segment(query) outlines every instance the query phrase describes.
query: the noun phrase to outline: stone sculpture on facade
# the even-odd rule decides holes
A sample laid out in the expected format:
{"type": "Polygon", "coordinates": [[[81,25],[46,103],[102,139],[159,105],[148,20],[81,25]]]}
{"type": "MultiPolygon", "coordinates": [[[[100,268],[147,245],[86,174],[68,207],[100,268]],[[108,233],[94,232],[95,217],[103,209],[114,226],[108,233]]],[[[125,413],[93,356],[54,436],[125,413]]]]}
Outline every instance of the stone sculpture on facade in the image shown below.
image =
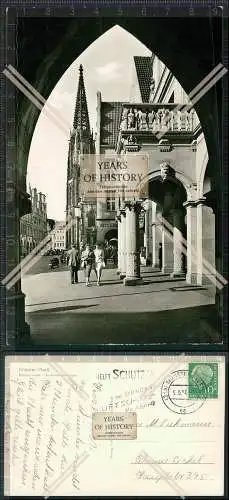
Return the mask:
{"type": "Polygon", "coordinates": [[[192,132],[194,127],[194,111],[190,111],[186,110],[182,111],[176,108],[172,109],[161,108],[157,109],[139,107],[131,108],[124,107],[121,120],[120,129],[123,131],[131,129],[132,130],[144,130],[163,131],[170,130],[176,132],[192,132]]]}
{"type": "Polygon", "coordinates": [[[161,178],[163,182],[164,182],[170,178],[175,176],[175,172],[174,171],[171,167],[168,162],[162,162],[160,165],[161,174],[161,178]]]}

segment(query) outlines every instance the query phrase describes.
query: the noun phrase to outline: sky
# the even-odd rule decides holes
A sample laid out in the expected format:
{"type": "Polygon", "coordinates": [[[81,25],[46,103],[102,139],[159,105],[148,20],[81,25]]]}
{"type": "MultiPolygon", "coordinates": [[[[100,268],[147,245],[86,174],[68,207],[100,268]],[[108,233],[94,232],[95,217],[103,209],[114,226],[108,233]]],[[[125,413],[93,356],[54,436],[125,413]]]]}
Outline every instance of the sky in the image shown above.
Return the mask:
{"type": "Polygon", "coordinates": [[[72,127],[74,110],[78,84],[79,72],[79,65],[83,64],[85,86],[91,127],[95,130],[96,122],[96,92],[101,91],[103,101],[129,101],[130,95],[133,60],[133,56],[150,56],[151,52],[139,41],[135,37],[119,26],[114,26],[89,46],[71,65],[63,75],[49,96],[37,122],[31,143],[28,161],[27,190],[29,186],[34,187],[46,195],[48,217],[57,220],[65,220],[66,198],[66,177],[69,134],[72,127]],[[57,113],[65,125],[64,130],[56,124],[56,121],[51,119],[47,111],[52,108],[57,113]]]}

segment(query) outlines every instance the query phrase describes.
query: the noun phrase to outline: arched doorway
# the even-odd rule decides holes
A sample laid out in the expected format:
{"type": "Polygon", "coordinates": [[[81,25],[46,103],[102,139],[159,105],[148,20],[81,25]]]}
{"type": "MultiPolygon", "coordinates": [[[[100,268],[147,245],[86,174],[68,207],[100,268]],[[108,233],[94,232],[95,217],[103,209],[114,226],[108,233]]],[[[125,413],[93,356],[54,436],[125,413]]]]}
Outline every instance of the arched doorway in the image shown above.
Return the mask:
{"type": "Polygon", "coordinates": [[[104,243],[105,262],[107,267],[110,268],[116,268],[118,264],[118,233],[117,229],[111,229],[105,234],[104,243]]]}
{"type": "Polygon", "coordinates": [[[117,229],[111,229],[105,234],[104,241],[113,246],[117,247],[118,239],[118,233],[117,229]]]}
{"type": "Polygon", "coordinates": [[[171,170],[170,175],[163,177],[157,176],[149,181],[148,196],[148,202],[146,207],[145,226],[144,230],[146,235],[148,230],[147,238],[145,236],[146,246],[146,261],[152,262],[152,268],[159,268],[164,274],[168,274],[174,276],[184,276],[187,270],[186,257],[186,240],[187,236],[186,221],[186,211],[184,205],[187,198],[187,193],[182,183],[175,177],[175,173],[171,170]]]}

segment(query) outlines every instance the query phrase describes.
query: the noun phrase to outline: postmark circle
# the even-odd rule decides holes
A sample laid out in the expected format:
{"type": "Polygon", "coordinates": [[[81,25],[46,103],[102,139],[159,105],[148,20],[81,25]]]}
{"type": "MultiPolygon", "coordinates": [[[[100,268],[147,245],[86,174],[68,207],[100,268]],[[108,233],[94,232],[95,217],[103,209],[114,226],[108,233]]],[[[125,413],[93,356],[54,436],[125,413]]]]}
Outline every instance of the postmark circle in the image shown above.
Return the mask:
{"type": "Polygon", "coordinates": [[[162,385],[161,390],[161,397],[163,402],[168,409],[174,413],[183,414],[183,415],[192,413],[196,411],[201,408],[205,401],[205,398],[197,399],[198,400],[189,399],[188,388],[188,370],[178,370],[173,372],[166,377],[162,385]]]}

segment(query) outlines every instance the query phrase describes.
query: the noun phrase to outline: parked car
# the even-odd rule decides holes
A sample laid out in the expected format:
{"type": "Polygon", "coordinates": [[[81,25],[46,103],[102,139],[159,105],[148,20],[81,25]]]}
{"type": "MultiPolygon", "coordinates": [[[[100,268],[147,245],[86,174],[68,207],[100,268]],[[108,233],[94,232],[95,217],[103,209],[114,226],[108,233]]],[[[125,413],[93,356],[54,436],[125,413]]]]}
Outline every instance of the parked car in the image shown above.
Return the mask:
{"type": "Polygon", "coordinates": [[[59,259],[57,257],[53,257],[50,261],[49,266],[50,270],[51,269],[59,268],[59,259]]]}

